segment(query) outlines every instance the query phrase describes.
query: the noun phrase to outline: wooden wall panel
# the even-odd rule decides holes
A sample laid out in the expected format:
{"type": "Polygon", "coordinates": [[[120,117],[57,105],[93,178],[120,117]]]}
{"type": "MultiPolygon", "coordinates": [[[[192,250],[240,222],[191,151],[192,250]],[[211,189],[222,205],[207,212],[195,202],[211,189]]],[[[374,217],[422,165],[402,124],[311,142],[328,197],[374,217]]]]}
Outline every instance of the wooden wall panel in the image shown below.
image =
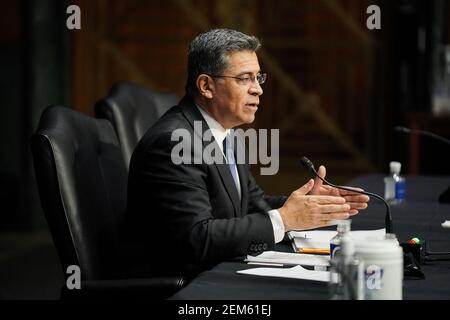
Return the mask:
{"type": "Polygon", "coordinates": [[[82,29],[74,33],[73,90],[73,108],[89,114],[93,114],[93,106],[98,99],[105,96],[113,84],[118,81],[125,80],[143,84],[158,90],[166,90],[174,92],[181,96],[184,92],[188,44],[198,31],[175,3],[171,1],[130,1],[125,4],[123,1],[99,1],[77,0],[82,12],[82,29]]]}
{"type": "MultiPolygon", "coordinates": [[[[186,77],[187,47],[194,36],[203,30],[213,27],[231,27],[258,36],[263,41],[264,54],[259,55],[263,70],[269,71],[269,79],[264,88],[263,103],[253,126],[261,128],[279,128],[283,137],[287,139],[286,148],[281,150],[282,154],[294,154],[300,147],[290,148],[301,140],[306,154],[333,157],[340,153],[349,153],[351,157],[364,158],[363,154],[369,153],[372,132],[368,132],[373,107],[375,52],[374,35],[365,28],[367,2],[358,0],[285,0],[276,2],[269,0],[228,1],[214,0],[167,0],[163,1],[77,0],[82,12],[82,30],[74,32],[73,95],[73,108],[93,115],[93,105],[99,98],[104,97],[115,82],[125,80],[141,83],[157,90],[168,90],[183,96],[186,77]],[[302,115],[302,104],[309,105],[320,117],[302,115]],[[304,148],[310,141],[312,149],[304,148]]],[[[369,169],[367,158],[363,170],[369,169]]]]}

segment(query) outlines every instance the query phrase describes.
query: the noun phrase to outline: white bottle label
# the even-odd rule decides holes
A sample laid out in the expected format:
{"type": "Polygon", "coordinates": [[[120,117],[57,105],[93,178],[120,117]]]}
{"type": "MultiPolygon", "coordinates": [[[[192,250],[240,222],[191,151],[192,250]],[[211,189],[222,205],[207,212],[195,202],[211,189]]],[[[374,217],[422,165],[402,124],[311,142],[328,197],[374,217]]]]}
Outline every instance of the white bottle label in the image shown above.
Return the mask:
{"type": "Polygon", "coordinates": [[[395,199],[395,182],[392,177],[387,177],[384,179],[385,187],[385,193],[384,197],[386,201],[392,200],[395,199]]]}

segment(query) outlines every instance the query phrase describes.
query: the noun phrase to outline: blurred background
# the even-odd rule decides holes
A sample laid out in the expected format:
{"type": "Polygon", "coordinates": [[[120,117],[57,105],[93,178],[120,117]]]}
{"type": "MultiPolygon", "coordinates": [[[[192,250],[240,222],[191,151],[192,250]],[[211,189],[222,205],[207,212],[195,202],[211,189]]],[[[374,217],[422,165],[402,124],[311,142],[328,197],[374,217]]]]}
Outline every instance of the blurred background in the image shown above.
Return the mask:
{"type": "Polygon", "coordinates": [[[93,116],[95,103],[106,96],[113,83],[124,81],[140,84],[155,90],[168,91],[183,97],[186,77],[187,48],[190,42],[198,33],[214,27],[234,28],[262,39],[263,47],[259,54],[260,66],[269,76],[253,128],[280,129],[280,170],[276,176],[260,176],[257,165],[253,168],[256,180],[267,193],[287,194],[304,183],[310,176],[299,164],[300,156],[305,155],[315,163],[327,165],[329,179],[338,183],[346,183],[357,176],[374,173],[387,173],[389,160],[401,161],[403,174],[450,175],[448,146],[426,138],[414,138],[394,132],[393,128],[398,125],[432,131],[450,139],[450,0],[423,1],[419,0],[370,1],[362,0],[127,0],[24,0],[2,2],[0,25],[0,206],[0,299],[57,299],[63,282],[63,275],[39,201],[29,147],[29,138],[35,130],[42,111],[49,105],[62,105],[93,116]],[[65,10],[73,3],[81,8],[81,30],[67,30],[66,22],[70,15],[65,10]],[[369,30],[365,24],[371,14],[366,13],[367,7],[374,4],[381,8],[381,30],[369,30]]]}

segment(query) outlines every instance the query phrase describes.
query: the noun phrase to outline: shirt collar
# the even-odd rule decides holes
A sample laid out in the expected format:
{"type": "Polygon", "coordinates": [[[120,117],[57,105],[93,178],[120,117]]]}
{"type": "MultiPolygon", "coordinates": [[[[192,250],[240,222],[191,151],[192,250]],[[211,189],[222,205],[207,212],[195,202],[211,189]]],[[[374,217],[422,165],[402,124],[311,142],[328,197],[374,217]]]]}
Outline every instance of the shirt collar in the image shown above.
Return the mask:
{"type": "Polygon", "coordinates": [[[202,108],[196,104],[196,106],[199,110],[208,125],[210,130],[223,153],[223,141],[226,137],[226,136],[230,131],[230,129],[226,129],[208,113],[202,108]]]}

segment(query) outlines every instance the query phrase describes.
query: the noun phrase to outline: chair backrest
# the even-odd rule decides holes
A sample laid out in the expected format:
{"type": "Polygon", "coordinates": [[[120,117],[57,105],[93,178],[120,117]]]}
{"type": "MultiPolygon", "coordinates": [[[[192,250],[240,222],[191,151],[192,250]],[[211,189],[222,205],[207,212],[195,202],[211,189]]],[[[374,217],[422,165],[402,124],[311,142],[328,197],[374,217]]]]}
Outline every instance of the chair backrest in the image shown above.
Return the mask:
{"type": "Polygon", "coordinates": [[[112,87],[107,97],[98,101],[95,107],[96,117],[108,119],[113,125],[119,140],[127,168],[134,149],[138,142],[148,129],[171,107],[177,104],[179,98],[174,94],[154,91],[143,86],[126,82],[119,82],[112,87]]]}
{"type": "Polygon", "coordinates": [[[31,143],[34,166],[41,201],[64,272],[69,265],[78,265],[81,270],[82,280],[97,280],[115,277],[120,271],[118,228],[125,212],[126,204],[127,172],[115,132],[110,122],[106,120],[93,118],[61,106],[53,106],[46,109],[42,115],[36,132],[31,139],[31,143]]]}

